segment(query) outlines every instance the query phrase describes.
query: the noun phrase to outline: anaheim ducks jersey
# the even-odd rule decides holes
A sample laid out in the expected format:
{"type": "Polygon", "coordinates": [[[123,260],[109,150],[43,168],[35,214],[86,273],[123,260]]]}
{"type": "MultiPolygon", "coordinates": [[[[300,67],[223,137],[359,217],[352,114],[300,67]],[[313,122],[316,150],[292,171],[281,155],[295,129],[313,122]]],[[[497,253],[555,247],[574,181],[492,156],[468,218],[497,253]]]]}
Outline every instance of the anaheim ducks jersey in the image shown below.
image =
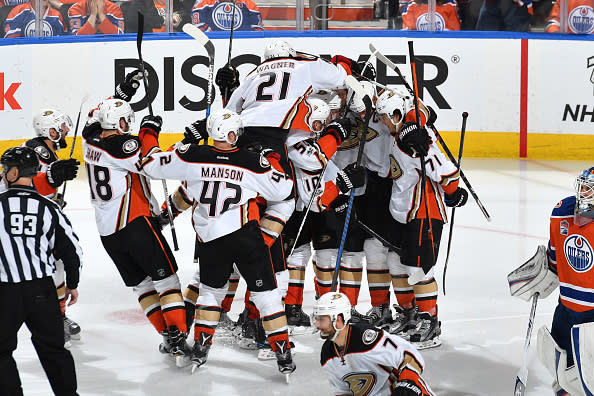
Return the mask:
{"type": "Polygon", "coordinates": [[[574,219],[574,214],[576,203],[576,196],[570,196],[560,201],[553,209],[550,220],[550,237],[548,249],[548,256],[549,262],[557,271],[560,283],[560,300],[563,305],[574,311],[581,312],[594,309],[594,253],[593,249],[594,241],[594,221],[582,226],[575,224],[574,219]]]}
{"type": "MultiPolygon", "coordinates": [[[[256,202],[256,197],[261,196],[269,202],[280,202],[292,197],[293,181],[284,174],[274,169],[266,159],[255,153],[238,148],[230,150],[221,150],[211,146],[199,146],[188,143],[172,151],[162,152],[154,149],[142,161],[142,172],[154,178],[186,180],[185,192],[194,203],[193,216],[193,223],[199,239],[203,242],[207,242],[238,230],[249,221],[260,219],[259,212],[256,202]]],[[[290,205],[294,207],[293,200],[289,200],[290,205]]]]}
{"type": "Polygon", "coordinates": [[[263,62],[248,74],[240,86],[233,93],[226,107],[240,114],[243,126],[258,126],[279,127],[285,129],[289,129],[292,119],[295,118],[298,106],[307,94],[318,89],[332,89],[342,85],[347,75],[345,70],[340,66],[336,66],[321,59],[291,58],[274,58],[263,62]]]}
{"type": "Polygon", "coordinates": [[[161,213],[158,203],[152,194],[149,180],[142,174],[137,166],[141,155],[141,146],[138,137],[127,134],[121,135],[112,135],[106,138],[101,138],[102,129],[98,123],[92,123],[85,126],[82,135],[82,147],[90,190],[91,203],[95,210],[95,217],[99,234],[103,236],[109,235],[125,227],[128,223],[141,216],[153,216],[161,213]]]}
{"type": "Polygon", "coordinates": [[[370,120],[369,129],[373,130],[377,135],[367,141],[365,145],[362,160],[362,165],[371,171],[375,172],[381,177],[388,177],[390,172],[390,167],[389,154],[391,144],[394,138],[390,135],[390,131],[380,120],[376,113],[374,113],[370,120]]]}
{"type": "Polygon", "coordinates": [[[425,362],[414,346],[401,338],[367,324],[358,323],[348,325],[347,344],[341,352],[333,341],[326,340],[322,347],[321,356],[321,364],[328,376],[332,389],[333,395],[380,396],[387,396],[391,394],[392,388],[397,381],[400,367],[408,364],[416,368],[417,372],[421,373],[425,362]]]}
{"type": "Polygon", "coordinates": [[[23,145],[31,148],[35,151],[39,159],[40,163],[40,172],[46,172],[50,164],[58,160],[58,158],[54,151],[50,149],[45,141],[45,137],[37,137],[27,141],[23,143],[23,145]]]}
{"type": "MultiPolygon", "coordinates": [[[[431,26],[428,4],[425,2],[421,3],[413,0],[408,2],[403,8],[402,13],[403,30],[410,30],[429,31],[431,26]]],[[[435,31],[452,30],[460,30],[460,22],[457,10],[457,5],[455,0],[446,0],[436,4],[435,8],[433,25],[435,31]]]]}
{"type": "MultiPolygon", "coordinates": [[[[315,141],[309,131],[292,131],[288,136],[286,141],[288,156],[294,166],[298,198],[296,205],[296,210],[300,211],[304,210],[307,206],[315,189],[319,182],[325,167],[330,166],[323,175],[334,173],[333,181],[338,170],[331,171],[335,167],[330,161],[337,149],[336,139],[332,136],[326,135],[315,141]]],[[[316,212],[320,212],[326,209],[330,202],[336,198],[338,190],[333,182],[324,177],[316,193],[316,204],[311,206],[310,210],[316,212]]]]}
{"type": "Polygon", "coordinates": [[[427,207],[430,218],[447,222],[447,214],[443,199],[444,192],[450,194],[458,188],[459,174],[457,169],[442,153],[436,145],[436,138],[432,131],[428,131],[429,135],[433,141],[425,158],[426,181],[424,194],[422,198],[422,180],[420,160],[418,157],[414,158],[400,149],[394,138],[391,148],[389,157],[390,163],[390,176],[393,180],[391,198],[389,208],[394,219],[401,223],[405,224],[415,219],[427,218],[425,207],[425,198],[427,202],[427,207]]]}

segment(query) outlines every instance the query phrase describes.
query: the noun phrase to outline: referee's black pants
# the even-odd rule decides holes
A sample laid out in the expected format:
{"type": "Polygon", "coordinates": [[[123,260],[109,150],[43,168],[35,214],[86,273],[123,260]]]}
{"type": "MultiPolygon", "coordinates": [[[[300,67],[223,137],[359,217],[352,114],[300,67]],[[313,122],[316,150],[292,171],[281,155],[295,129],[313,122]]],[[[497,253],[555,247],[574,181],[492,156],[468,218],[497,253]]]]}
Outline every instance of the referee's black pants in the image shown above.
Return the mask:
{"type": "Polygon", "coordinates": [[[24,322],[32,334],[31,339],[55,395],[77,395],[76,391],[77,385],[74,363],[71,353],[64,346],[64,331],[63,322],[52,276],[18,283],[0,283],[0,311],[3,322],[0,326],[0,395],[5,396],[22,395],[21,383],[16,365],[12,355],[17,346],[17,333],[24,322]]]}

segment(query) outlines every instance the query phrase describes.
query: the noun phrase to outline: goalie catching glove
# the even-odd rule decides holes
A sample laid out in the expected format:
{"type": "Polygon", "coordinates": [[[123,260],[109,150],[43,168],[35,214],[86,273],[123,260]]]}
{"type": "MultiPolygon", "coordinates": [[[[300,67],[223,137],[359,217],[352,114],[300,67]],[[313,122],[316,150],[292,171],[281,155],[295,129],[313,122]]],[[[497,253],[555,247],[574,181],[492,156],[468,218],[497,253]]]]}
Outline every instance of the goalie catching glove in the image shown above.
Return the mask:
{"type": "Polygon", "coordinates": [[[542,245],[538,246],[536,254],[530,259],[508,275],[508,281],[511,295],[518,297],[528,302],[534,294],[538,293],[540,298],[545,298],[553,292],[559,285],[559,280],[556,271],[548,263],[546,247],[542,245]]]}
{"type": "Polygon", "coordinates": [[[48,182],[51,186],[55,188],[59,187],[63,183],[68,180],[72,180],[77,177],[78,167],[80,163],[77,159],[71,158],[72,159],[60,160],[55,161],[51,164],[50,164],[46,172],[48,182]]]}
{"type": "MultiPolygon", "coordinates": [[[[139,69],[137,69],[126,75],[125,80],[117,85],[115,91],[114,98],[121,99],[129,102],[132,98],[138,89],[143,78],[143,72],[139,69]]],[[[145,72],[147,76],[148,78],[148,73],[145,72]]]]}

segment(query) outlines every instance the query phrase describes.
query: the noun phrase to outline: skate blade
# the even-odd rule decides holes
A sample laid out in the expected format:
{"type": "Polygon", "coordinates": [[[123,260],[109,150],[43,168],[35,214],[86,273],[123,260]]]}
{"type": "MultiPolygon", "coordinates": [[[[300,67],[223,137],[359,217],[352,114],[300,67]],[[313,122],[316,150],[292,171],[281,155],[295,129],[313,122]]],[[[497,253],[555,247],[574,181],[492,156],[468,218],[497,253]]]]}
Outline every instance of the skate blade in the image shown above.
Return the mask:
{"type": "Polygon", "coordinates": [[[440,337],[433,338],[435,339],[425,341],[417,342],[410,342],[419,350],[427,349],[431,348],[438,347],[442,344],[440,337]]]}
{"type": "Polygon", "coordinates": [[[290,384],[291,382],[290,374],[284,374],[285,376],[285,380],[287,384],[290,384]]]}
{"type": "Polygon", "coordinates": [[[293,336],[297,336],[307,334],[309,331],[310,327],[300,326],[295,326],[293,327],[289,326],[289,334],[293,336]]]}
{"type": "Polygon", "coordinates": [[[81,336],[79,332],[78,334],[71,334],[70,336],[71,340],[79,341],[81,340],[81,336]]]}
{"type": "Polygon", "coordinates": [[[71,348],[71,344],[70,341],[66,341],[64,344],[64,348],[66,349],[70,349],[71,348]]]}
{"type": "Polygon", "coordinates": [[[174,355],[174,359],[176,367],[181,368],[182,368],[186,367],[192,363],[192,362],[189,356],[185,355],[174,355]]]}
{"type": "Polygon", "coordinates": [[[193,363],[192,366],[191,371],[191,373],[192,375],[199,366],[197,363],[193,363]]]}

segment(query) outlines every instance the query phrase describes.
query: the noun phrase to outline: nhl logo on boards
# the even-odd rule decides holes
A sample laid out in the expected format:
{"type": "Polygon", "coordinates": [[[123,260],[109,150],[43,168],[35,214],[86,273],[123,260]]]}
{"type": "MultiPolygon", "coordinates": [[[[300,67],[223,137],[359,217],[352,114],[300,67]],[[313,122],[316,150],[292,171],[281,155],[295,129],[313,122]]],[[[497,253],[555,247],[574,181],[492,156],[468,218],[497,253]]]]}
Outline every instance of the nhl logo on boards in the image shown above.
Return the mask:
{"type": "Polygon", "coordinates": [[[125,153],[131,153],[135,152],[138,148],[139,146],[137,141],[133,139],[130,139],[123,144],[122,149],[125,153]]]}
{"type": "Polygon", "coordinates": [[[564,220],[560,222],[560,234],[563,235],[568,235],[569,224],[567,220],[564,220]]]}
{"type": "Polygon", "coordinates": [[[564,253],[568,263],[575,272],[582,273],[592,269],[593,259],[593,251],[588,241],[582,236],[577,234],[573,234],[566,238],[564,245],[564,253]]]}
{"type": "Polygon", "coordinates": [[[369,345],[373,343],[376,339],[378,335],[378,332],[373,329],[368,329],[366,330],[365,330],[362,336],[362,340],[364,344],[369,345]]]}
{"type": "Polygon", "coordinates": [[[231,30],[231,24],[233,19],[234,30],[239,28],[242,23],[243,15],[239,7],[229,2],[223,2],[216,6],[212,13],[212,18],[213,22],[219,29],[224,30],[231,30]],[[235,14],[233,18],[233,8],[235,8],[235,14]]]}

